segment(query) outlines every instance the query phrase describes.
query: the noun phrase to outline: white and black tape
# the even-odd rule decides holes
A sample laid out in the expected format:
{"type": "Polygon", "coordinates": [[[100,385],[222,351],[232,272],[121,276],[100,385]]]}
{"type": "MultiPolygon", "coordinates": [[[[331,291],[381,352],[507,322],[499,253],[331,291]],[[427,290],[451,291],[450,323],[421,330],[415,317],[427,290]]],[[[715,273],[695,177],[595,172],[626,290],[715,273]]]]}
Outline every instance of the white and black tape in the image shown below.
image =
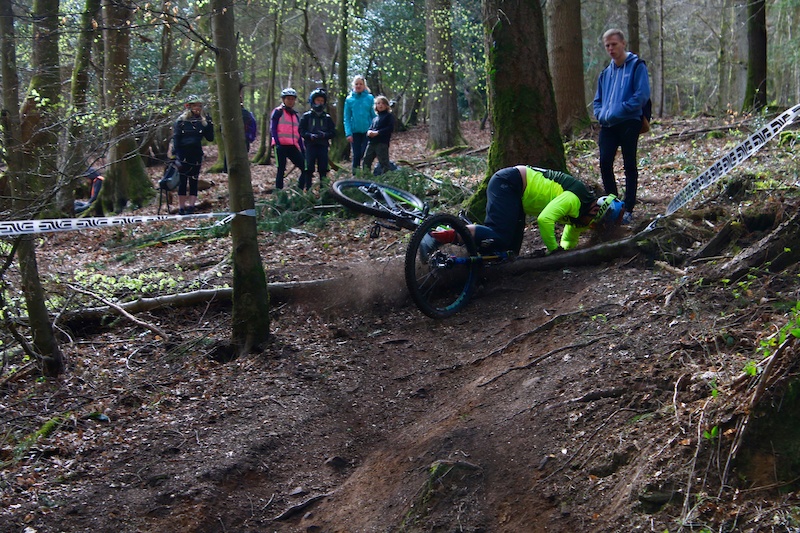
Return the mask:
{"type": "Polygon", "coordinates": [[[237,213],[206,213],[187,215],[164,215],[101,217],[25,220],[0,221],[0,237],[7,237],[28,234],[35,234],[78,230],[116,226],[138,223],[144,223],[167,220],[181,220],[193,218],[222,218],[223,223],[229,222],[235,215],[255,216],[255,210],[247,210],[237,213]]]}
{"type": "Polygon", "coordinates": [[[672,199],[667,208],[666,216],[670,215],[688,203],[701,191],[714,183],[759,150],[771,139],[777,135],[787,126],[800,117],[800,103],[784,112],[765,126],[761,128],[717,161],[687,185],[672,199]]]}

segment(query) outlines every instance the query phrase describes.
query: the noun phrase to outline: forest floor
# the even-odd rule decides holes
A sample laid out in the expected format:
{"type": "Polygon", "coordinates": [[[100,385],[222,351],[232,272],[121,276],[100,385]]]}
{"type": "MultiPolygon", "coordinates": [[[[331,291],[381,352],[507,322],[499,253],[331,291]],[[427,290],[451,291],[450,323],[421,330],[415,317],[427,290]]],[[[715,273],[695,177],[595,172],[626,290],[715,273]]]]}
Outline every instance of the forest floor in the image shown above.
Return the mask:
{"type": "MultiPolygon", "coordinates": [[[[0,418],[3,436],[0,477],[0,530],[11,532],[316,532],[463,531],[468,532],[799,531],[800,501],[790,475],[799,460],[778,452],[771,438],[750,439],[741,431],[758,378],[742,372],[747,366],[765,368],[759,348],[776,340],[778,330],[797,317],[789,309],[800,297],[797,265],[777,273],[759,271],[739,281],[713,281],[715,264],[752,245],[795,211],[800,159],[796,146],[773,141],[731,174],[753,179],[746,195],[732,200],[717,186],[680,213],[689,239],[671,257],[699,248],[749,207],[775,214],[767,228],[748,227],[712,261],[673,261],[643,253],[594,265],[512,275],[494,271],[465,310],[440,322],[420,314],[407,295],[401,267],[409,232],[385,232],[377,239],[369,239],[370,217],[328,217],[325,224],[260,234],[262,257],[270,282],[333,280],[320,288],[296,292],[271,304],[271,339],[264,351],[227,362],[217,361],[215,347],[230,336],[230,302],[222,301],[150,311],[136,318],[168,332],[168,340],[125,318],[59,329],[67,367],[60,379],[42,379],[8,352],[0,383],[0,418]]],[[[230,237],[208,238],[190,232],[143,247],[154,230],[178,230],[195,222],[173,221],[41,236],[38,247],[39,270],[50,293],[80,299],[67,283],[98,291],[103,277],[142,279],[171,293],[187,288],[215,288],[231,282],[230,237]]],[[[721,118],[657,122],[640,143],[641,174],[636,222],[617,236],[631,236],[663,212],[675,193],[755,129],[752,120],[727,130],[721,118]]],[[[422,126],[393,136],[392,157],[473,187],[484,176],[456,170],[451,160],[427,165],[426,130],[422,126]]],[[[579,177],[597,183],[596,148],[568,151],[568,165],[579,177]]],[[[216,185],[201,194],[205,211],[227,211],[226,176],[204,175],[216,185]]],[[[275,166],[251,166],[257,199],[272,197],[275,166]]],[[[489,143],[489,133],[465,123],[465,133],[476,158],[489,143]]],[[[542,246],[535,227],[528,227],[522,255],[542,246]]],[[[780,409],[778,385],[763,392],[774,410],[780,409]]]]}

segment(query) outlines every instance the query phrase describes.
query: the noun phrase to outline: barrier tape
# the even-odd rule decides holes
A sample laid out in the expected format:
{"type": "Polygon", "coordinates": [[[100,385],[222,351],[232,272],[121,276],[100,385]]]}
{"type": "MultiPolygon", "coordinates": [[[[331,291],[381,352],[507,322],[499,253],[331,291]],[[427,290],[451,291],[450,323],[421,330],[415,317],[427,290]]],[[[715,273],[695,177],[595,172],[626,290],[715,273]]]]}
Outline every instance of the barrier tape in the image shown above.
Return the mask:
{"type": "Polygon", "coordinates": [[[768,124],[760,129],[721,158],[676,194],[667,207],[666,216],[670,215],[688,203],[701,191],[714,183],[759,150],[771,139],[800,116],[800,103],[784,112],[768,124]]]}
{"type": "Polygon", "coordinates": [[[107,217],[95,217],[60,219],[21,220],[9,221],[0,221],[0,237],[6,237],[30,234],[35,234],[117,226],[135,223],[144,223],[167,220],[205,219],[222,218],[215,225],[222,225],[230,222],[236,215],[256,217],[255,208],[234,213],[202,213],[186,215],[151,215],[107,217]]]}

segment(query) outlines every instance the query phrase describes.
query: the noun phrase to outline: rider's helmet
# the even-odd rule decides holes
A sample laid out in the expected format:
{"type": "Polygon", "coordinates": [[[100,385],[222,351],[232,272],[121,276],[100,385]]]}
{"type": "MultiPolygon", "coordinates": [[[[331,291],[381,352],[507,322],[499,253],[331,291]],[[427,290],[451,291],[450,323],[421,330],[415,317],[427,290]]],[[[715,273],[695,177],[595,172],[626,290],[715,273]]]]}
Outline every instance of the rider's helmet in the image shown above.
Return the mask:
{"type": "Polygon", "coordinates": [[[282,99],[289,96],[297,97],[297,92],[292,88],[290,87],[286,87],[288,88],[283,89],[281,93],[281,99],[282,99]]]}
{"type": "Polygon", "coordinates": [[[309,103],[314,110],[320,113],[324,108],[327,101],[327,94],[325,90],[321,88],[316,88],[318,89],[313,90],[309,96],[309,103]],[[315,104],[314,102],[317,97],[322,97],[325,101],[320,105],[315,104]]]}
{"type": "Polygon", "coordinates": [[[199,103],[203,104],[203,100],[197,95],[192,94],[188,96],[184,102],[185,107],[187,107],[191,105],[192,104],[199,103]]]}
{"type": "Polygon", "coordinates": [[[615,195],[609,193],[609,195],[601,197],[596,201],[599,209],[592,221],[592,225],[605,224],[614,224],[620,222],[620,220],[624,211],[624,203],[618,199],[615,195]]]}

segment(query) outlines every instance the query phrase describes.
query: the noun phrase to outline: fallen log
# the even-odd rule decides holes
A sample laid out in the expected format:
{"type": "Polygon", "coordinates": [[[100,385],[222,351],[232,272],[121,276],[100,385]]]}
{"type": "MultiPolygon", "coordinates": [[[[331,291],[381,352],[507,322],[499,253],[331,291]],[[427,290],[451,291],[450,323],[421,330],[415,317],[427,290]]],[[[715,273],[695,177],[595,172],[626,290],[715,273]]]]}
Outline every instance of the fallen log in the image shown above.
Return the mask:
{"type": "MultiPolygon", "coordinates": [[[[145,312],[167,307],[182,307],[212,302],[224,303],[231,301],[234,291],[230,288],[198,290],[184,293],[147,298],[141,298],[130,302],[115,304],[122,310],[131,314],[145,312]]],[[[334,285],[339,280],[333,279],[305,281],[268,283],[268,291],[271,302],[284,302],[302,292],[311,292],[334,285]]],[[[97,320],[105,316],[118,313],[109,306],[99,306],[65,313],[61,318],[61,322],[71,322],[75,320],[97,320]]]]}
{"type": "Polygon", "coordinates": [[[512,274],[520,274],[528,271],[547,270],[580,266],[594,265],[625,257],[632,257],[643,252],[651,253],[655,247],[652,239],[665,231],[665,227],[657,227],[652,229],[647,229],[623,239],[610,242],[601,243],[593,246],[561,252],[542,257],[521,257],[512,263],[503,267],[503,271],[512,274]]]}
{"type": "Polygon", "coordinates": [[[771,272],[778,272],[800,261],[800,211],[797,211],[792,217],[780,224],[770,233],[726,262],[716,266],[707,277],[711,279],[729,279],[733,281],[739,280],[748,274],[753,268],[762,267],[771,272]]]}

